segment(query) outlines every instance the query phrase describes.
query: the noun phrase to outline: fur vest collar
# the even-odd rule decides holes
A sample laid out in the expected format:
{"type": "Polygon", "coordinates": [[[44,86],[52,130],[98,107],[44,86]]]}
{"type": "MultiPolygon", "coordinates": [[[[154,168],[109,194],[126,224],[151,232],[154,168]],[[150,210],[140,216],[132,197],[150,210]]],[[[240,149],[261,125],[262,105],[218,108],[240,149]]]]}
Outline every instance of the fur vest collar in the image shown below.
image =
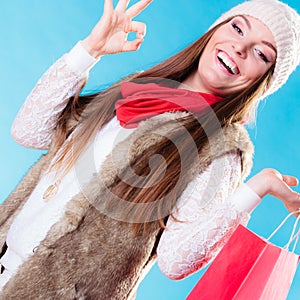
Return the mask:
{"type": "MultiPolygon", "coordinates": [[[[83,193],[79,193],[69,201],[64,217],[58,222],[52,226],[46,237],[41,243],[37,250],[19,269],[17,273],[4,287],[0,296],[1,299],[65,299],[131,299],[134,295],[139,282],[153,264],[156,253],[156,247],[162,231],[156,224],[151,225],[146,235],[133,236],[131,224],[118,219],[118,215],[106,215],[104,201],[107,190],[105,187],[113,182],[116,172],[120,171],[140,153],[160,140],[158,133],[163,136],[172,136],[173,132],[179,129],[177,122],[165,123],[166,120],[175,120],[187,114],[182,113],[167,113],[152,118],[141,123],[138,129],[115,147],[115,149],[104,163],[100,173],[95,175],[85,188],[83,193]]],[[[183,189],[198,173],[203,171],[214,159],[228,152],[237,151],[241,154],[242,168],[242,180],[249,174],[252,164],[253,147],[246,130],[240,124],[233,124],[227,128],[219,131],[209,141],[199,156],[199,160],[192,166],[182,185],[183,189]]],[[[53,153],[49,152],[34,165],[0,208],[0,246],[4,245],[7,232],[14,218],[21,209],[53,157],[53,153]]]]}

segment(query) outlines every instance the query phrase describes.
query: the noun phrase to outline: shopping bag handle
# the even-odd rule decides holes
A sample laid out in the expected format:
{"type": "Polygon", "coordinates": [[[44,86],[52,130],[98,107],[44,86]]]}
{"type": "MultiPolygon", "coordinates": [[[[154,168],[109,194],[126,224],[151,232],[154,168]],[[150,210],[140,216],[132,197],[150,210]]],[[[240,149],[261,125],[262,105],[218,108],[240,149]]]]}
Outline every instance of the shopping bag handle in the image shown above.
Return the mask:
{"type": "MultiPolygon", "coordinates": [[[[300,230],[298,230],[298,232],[292,236],[291,236],[289,241],[285,247],[283,248],[288,249],[291,243],[295,240],[294,245],[292,251],[293,252],[295,252],[295,249],[299,239],[300,234],[300,230]]],[[[299,215],[297,219],[299,220],[300,216],[299,215]]]]}
{"type": "MultiPolygon", "coordinates": [[[[299,239],[300,231],[300,230],[299,230],[296,235],[292,238],[291,242],[295,239],[294,245],[292,251],[293,252],[295,252],[295,249],[299,239]]],[[[289,244],[287,244],[286,247],[287,250],[289,248],[289,244]]]]}
{"type": "Polygon", "coordinates": [[[287,221],[291,216],[297,213],[299,213],[298,217],[297,217],[293,227],[293,229],[288,242],[283,248],[286,249],[288,249],[293,241],[295,240],[294,246],[293,247],[292,252],[294,252],[300,235],[300,230],[295,234],[296,229],[300,219],[300,207],[298,210],[293,212],[289,213],[281,223],[271,234],[267,239],[269,241],[281,228],[287,221]]]}

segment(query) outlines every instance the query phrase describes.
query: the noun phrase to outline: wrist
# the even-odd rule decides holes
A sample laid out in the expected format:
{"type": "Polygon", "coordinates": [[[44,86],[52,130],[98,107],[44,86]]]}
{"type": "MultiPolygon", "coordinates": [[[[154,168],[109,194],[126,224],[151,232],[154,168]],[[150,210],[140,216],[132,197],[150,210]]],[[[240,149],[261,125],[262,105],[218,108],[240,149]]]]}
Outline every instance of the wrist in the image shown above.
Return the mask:
{"type": "Polygon", "coordinates": [[[97,49],[94,47],[92,42],[90,38],[88,37],[81,41],[81,43],[84,48],[90,55],[96,59],[98,59],[105,54],[104,52],[98,49],[100,47],[97,47],[97,49]]]}
{"type": "Polygon", "coordinates": [[[231,197],[231,201],[239,211],[242,211],[250,213],[260,204],[262,200],[259,196],[248,184],[242,183],[234,193],[231,197]]]}
{"type": "Polygon", "coordinates": [[[78,41],[78,42],[69,52],[65,57],[67,65],[70,67],[72,71],[81,76],[85,79],[88,74],[89,70],[100,60],[96,59],[90,55],[82,45],[82,41],[78,41]]]}
{"type": "Polygon", "coordinates": [[[270,190],[269,182],[267,174],[264,174],[263,171],[250,178],[247,182],[247,185],[261,198],[262,198],[268,194],[270,190]]]}

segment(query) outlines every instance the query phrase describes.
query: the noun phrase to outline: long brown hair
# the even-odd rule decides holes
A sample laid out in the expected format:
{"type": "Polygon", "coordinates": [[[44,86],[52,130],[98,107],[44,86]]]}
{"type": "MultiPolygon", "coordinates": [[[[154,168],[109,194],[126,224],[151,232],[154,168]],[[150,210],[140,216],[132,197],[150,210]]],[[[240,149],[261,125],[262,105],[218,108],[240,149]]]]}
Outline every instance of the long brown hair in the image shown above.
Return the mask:
{"type": "MultiPolygon", "coordinates": [[[[199,60],[204,49],[211,37],[217,29],[229,21],[228,20],[212,28],[196,41],[175,55],[148,70],[133,74],[121,80],[105,90],[94,94],[81,96],[79,91],[69,102],[59,119],[56,130],[55,149],[60,151],[52,168],[63,170],[63,174],[70,170],[83,152],[90,141],[101,127],[112,119],[115,113],[115,101],[120,98],[120,84],[124,81],[148,78],[156,78],[169,79],[179,84],[197,69],[199,60]],[[73,135],[71,139],[66,140],[71,133],[73,135]],[[79,121],[80,126],[76,127],[79,121]]],[[[134,213],[139,215],[139,220],[157,220],[163,228],[164,222],[160,213],[166,206],[170,213],[182,191],[175,188],[181,171],[185,173],[195,157],[183,150],[190,147],[191,139],[186,139],[182,133],[178,133],[177,139],[181,141],[182,149],[177,149],[172,141],[165,138],[137,157],[130,167],[139,175],[133,182],[123,181],[118,176],[110,188],[113,193],[132,203],[146,203],[154,202],[159,198],[166,197],[162,207],[156,207],[152,211],[140,210],[134,213]],[[149,175],[149,159],[155,154],[162,154],[166,163],[166,170],[162,170],[159,163],[151,171],[151,178],[146,179],[154,182],[158,180],[158,184],[151,186],[151,191],[147,188],[137,188],[142,185],[142,180],[149,175]],[[180,153],[185,153],[185,157],[180,156],[180,153]]],[[[264,93],[273,74],[274,65],[263,76],[246,89],[239,93],[231,96],[212,106],[212,110],[222,127],[240,120],[251,111],[256,100],[264,93]]],[[[200,122],[193,116],[188,116],[180,120],[191,137],[199,152],[208,139],[203,126],[213,126],[209,114],[200,122]]],[[[133,224],[136,232],[141,228],[145,228],[148,221],[133,224]]]]}

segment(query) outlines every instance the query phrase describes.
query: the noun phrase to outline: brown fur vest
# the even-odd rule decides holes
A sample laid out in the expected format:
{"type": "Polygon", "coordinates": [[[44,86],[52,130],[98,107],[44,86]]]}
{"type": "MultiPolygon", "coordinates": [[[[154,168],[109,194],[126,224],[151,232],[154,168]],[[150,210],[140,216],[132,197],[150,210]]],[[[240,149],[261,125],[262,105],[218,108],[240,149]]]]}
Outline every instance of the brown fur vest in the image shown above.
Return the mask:
{"type": "MultiPolygon", "coordinates": [[[[15,276],[5,285],[0,296],[1,299],[40,299],[44,300],[63,299],[130,299],[134,297],[138,284],[154,262],[156,253],[156,247],[162,231],[156,224],[151,225],[147,234],[134,236],[132,232],[132,224],[115,220],[99,212],[83,194],[79,193],[68,202],[67,209],[64,216],[58,223],[54,224],[36,251],[19,269],[15,276]]],[[[246,131],[242,125],[235,124],[219,132],[209,140],[209,144],[214,143],[214,148],[205,147],[201,153],[197,165],[191,166],[190,176],[183,179],[182,190],[197,173],[203,171],[211,162],[215,158],[229,152],[237,152],[241,155],[243,179],[249,174],[252,163],[253,146],[246,131]]],[[[4,245],[7,232],[14,218],[19,212],[34,188],[43,172],[47,167],[53,156],[50,151],[37,162],[3,204],[0,209],[0,246],[4,245]]],[[[176,119],[185,113],[168,113],[150,119],[140,124],[138,129],[117,146],[119,160],[118,165],[121,169],[126,161],[123,156],[127,156],[130,144],[130,160],[153,144],[159,139],[156,135],[145,137],[144,132],[154,132],[158,130],[164,134],[174,131],[174,125],[166,126],[160,125],[167,119],[176,119]],[[131,143],[140,135],[140,142],[131,143]]],[[[100,177],[108,184],[113,180],[115,170],[112,166],[111,158],[109,156],[104,163],[101,174],[97,174],[88,184],[89,198],[100,199],[105,194],[96,181],[100,177]]]]}

